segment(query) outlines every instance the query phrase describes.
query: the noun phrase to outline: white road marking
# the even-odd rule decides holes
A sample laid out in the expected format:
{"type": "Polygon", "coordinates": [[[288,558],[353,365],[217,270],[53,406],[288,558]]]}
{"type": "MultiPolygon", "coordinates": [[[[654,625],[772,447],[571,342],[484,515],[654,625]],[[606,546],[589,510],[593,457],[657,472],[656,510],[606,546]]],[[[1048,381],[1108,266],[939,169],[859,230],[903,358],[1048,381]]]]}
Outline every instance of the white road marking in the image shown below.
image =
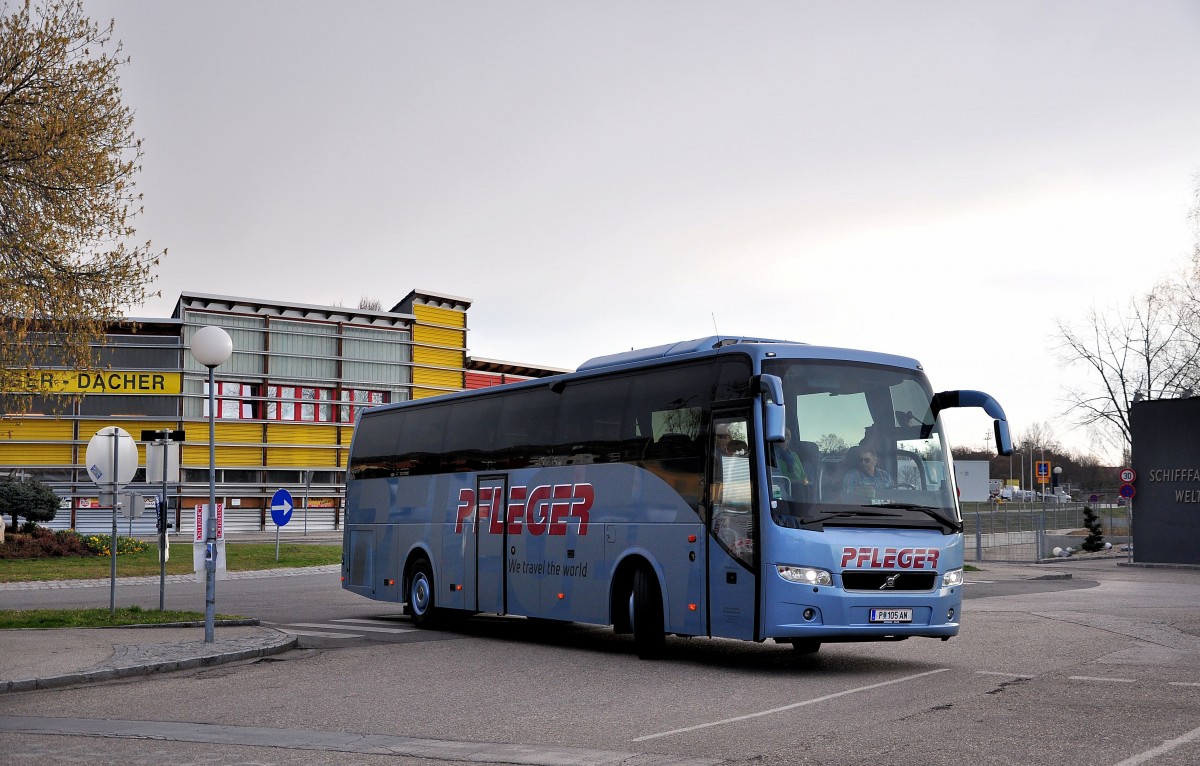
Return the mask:
{"type": "Polygon", "coordinates": [[[1136,679],[1120,678],[1104,677],[1070,676],[1069,680],[1096,682],[1125,683],[1137,683],[1136,679]]]}
{"type": "Polygon", "coordinates": [[[993,584],[997,581],[982,580],[978,580],[970,579],[963,582],[968,585],[975,584],[993,584]]]}
{"type": "Polygon", "coordinates": [[[1176,739],[1166,740],[1163,744],[1115,764],[1115,766],[1136,766],[1168,752],[1182,745],[1187,744],[1200,738],[1200,726],[1176,739]]]}
{"type": "Polygon", "coordinates": [[[869,685],[850,689],[816,698],[744,715],[642,736],[630,741],[635,742],[641,742],[677,734],[733,723],[782,712],[827,701],[851,694],[876,689],[925,677],[949,671],[950,667],[935,670],[869,685]]]}
{"type": "MultiPolygon", "coordinates": [[[[398,622],[394,620],[375,619],[367,618],[337,618],[330,621],[336,623],[351,623],[395,628],[400,625],[411,624],[410,622],[398,622]]],[[[403,628],[403,630],[415,630],[415,628],[403,628]]]]}
{"type": "Polygon", "coordinates": [[[1200,683],[1194,682],[1170,682],[1170,685],[1174,686],[1195,687],[1200,687],[1200,683]]]}
{"type": "MultiPolygon", "coordinates": [[[[417,628],[392,628],[383,626],[393,626],[397,623],[386,622],[382,622],[371,624],[360,624],[363,623],[370,623],[370,620],[332,620],[329,622],[354,622],[353,626],[345,626],[349,629],[360,630],[366,630],[367,633],[415,633],[417,628]]],[[[324,626],[327,628],[340,628],[343,626],[324,626]]]]}
{"type": "Polygon", "coordinates": [[[345,626],[328,624],[304,623],[293,623],[289,624],[297,627],[318,628],[343,629],[359,631],[396,634],[401,633],[413,632],[417,629],[410,628],[400,629],[402,628],[379,627],[359,625],[349,625],[345,626]]]}
{"type": "Polygon", "coordinates": [[[342,633],[336,633],[301,630],[296,630],[286,626],[278,625],[277,628],[288,634],[294,635],[343,639],[362,638],[361,635],[342,633]]]}
{"type": "Polygon", "coordinates": [[[1009,677],[1027,680],[1031,680],[1035,677],[1028,675],[1004,672],[988,671],[976,671],[977,674],[1009,677]]]}

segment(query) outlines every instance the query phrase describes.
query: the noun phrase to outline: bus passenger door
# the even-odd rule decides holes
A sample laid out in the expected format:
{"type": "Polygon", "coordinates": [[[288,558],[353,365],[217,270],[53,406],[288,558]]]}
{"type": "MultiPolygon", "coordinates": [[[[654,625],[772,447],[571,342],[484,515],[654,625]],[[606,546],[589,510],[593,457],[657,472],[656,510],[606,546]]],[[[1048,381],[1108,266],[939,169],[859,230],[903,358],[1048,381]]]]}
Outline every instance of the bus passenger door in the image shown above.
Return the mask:
{"type": "Polygon", "coordinates": [[[708,607],[709,628],[711,636],[754,640],[757,595],[756,570],[758,538],[752,477],[755,475],[750,445],[754,443],[750,433],[751,418],[746,410],[715,412],[712,422],[708,495],[709,510],[708,563],[709,590],[708,607]]]}
{"type": "Polygon", "coordinates": [[[468,562],[467,582],[474,582],[476,592],[474,602],[469,595],[465,602],[472,604],[477,611],[504,614],[507,609],[505,598],[506,589],[505,550],[507,537],[506,528],[505,499],[507,495],[507,480],[505,476],[480,476],[477,481],[476,496],[477,500],[476,521],[472,531],[474,539],[467,549],[475,551],[475,562],[468,562]],[[470,569],[475,564],[473,579],[470,569]]]}

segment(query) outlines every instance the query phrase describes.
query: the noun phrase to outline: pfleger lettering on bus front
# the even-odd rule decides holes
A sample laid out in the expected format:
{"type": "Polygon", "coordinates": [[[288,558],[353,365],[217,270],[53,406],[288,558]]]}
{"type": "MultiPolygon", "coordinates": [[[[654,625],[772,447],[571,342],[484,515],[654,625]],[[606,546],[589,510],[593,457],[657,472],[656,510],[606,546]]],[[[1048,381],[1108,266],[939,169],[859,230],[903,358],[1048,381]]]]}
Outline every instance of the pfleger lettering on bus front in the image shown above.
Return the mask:
{"type": "Polygon", "coordinates": [[[530,489],[525,486],[511,486],[507,503],[507,513],[495,513],[498,504],[505,502],[500,487],[482,487],[477,494],[472,488],[460,488],[456,519],[455,533],[461,533],[465,522],[488,519],[487,531],[493,535],[503,532],[506,518],[508,534],[521,534],[525,528],[532,535],[566,535],[568,519],[577,519],[579,535],[587,535],[591,509],[595,498],[595,488],[589,483],[572,484],[539,485],[530,489]]]}
{"type": "Polygon", "coordinates": [[[892,548],[862,547],[844,547],[841,561],[841,567],[852,566],[862,568],[910,569],[937,568],[940,550],[933,548],[892,548]]]}

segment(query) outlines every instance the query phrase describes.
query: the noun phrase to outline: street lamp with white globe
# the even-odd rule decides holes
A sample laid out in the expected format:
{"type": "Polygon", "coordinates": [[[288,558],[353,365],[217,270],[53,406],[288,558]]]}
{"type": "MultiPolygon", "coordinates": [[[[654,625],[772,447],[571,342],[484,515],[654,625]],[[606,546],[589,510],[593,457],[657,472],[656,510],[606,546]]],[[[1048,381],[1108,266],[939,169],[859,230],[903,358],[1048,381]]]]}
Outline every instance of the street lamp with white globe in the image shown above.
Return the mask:
{"type": "Polygon", "coordinates": [[[220,327],[209,325],[198,330],[192,337],[191,352],[196,361],[208,369],[209,464],[209,503],[206,516],[206,580],[205,643],[214,642],[216,559],[215,445],[215,398],[214,369],[229,359],[233,350],[232,341],[228,333],[220,327]]]}

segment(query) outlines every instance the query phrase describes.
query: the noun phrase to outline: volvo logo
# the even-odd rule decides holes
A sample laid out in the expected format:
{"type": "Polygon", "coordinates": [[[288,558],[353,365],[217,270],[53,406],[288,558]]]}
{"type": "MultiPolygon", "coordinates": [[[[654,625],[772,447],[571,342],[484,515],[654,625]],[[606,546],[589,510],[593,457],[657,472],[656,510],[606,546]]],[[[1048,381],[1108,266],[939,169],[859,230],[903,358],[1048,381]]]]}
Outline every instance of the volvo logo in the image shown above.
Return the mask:
{"type": "Polygon", "coordinates": [[[881,590],[886,589],[894,589],[896,586],[896,582],[901,575],[901,573],[897,573],[887,577],[879,589],[881,590]]]}

